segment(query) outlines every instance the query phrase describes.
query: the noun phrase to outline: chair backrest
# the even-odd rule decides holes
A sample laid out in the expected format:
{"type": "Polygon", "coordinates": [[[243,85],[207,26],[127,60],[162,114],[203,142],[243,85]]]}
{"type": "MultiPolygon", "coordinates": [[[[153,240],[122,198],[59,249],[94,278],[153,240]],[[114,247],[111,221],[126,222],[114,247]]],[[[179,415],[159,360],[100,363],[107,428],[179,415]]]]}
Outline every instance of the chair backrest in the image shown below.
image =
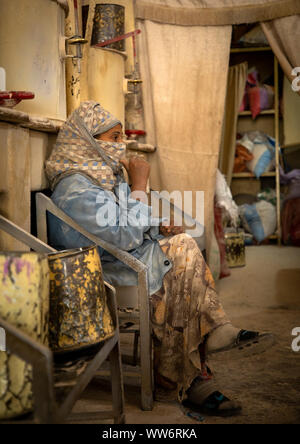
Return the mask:
{"type": "Polygon", "coordinates": [[[70,217],[55,205],[54,202],[42,193],[37,193],[36,197],[37,219],[37,226],[38,238],[47,244],[47,212],[52,214],[77,231],[88,239],[94,244],[101,247],[109,253],[138,273],[147,272],[147,268],[143,263],[127,252],[122,250],[92,234],[79,225],[70,217]]]}
{"type": "MultiPolygon", "coordinates": [[[[47,242],[47,211],[54,215],[90,240],[93,243],[101,247],[108,252],[135,271],[136,271],[139,277],[139,285],[142,285],[144,291],[147,295],[148,284],[147,275],[147,268],[144,264],[128,253],[102,240],[88,232],[56,206],[51,199],[39,192],[36,197],[37,203],[37,222],[38,236],[42,241],[47,242]]],[[[123,287],[116,287],[116,294],[119,308],[139,308],[139,300],[138,287],[131,286],[123,287]]]]}

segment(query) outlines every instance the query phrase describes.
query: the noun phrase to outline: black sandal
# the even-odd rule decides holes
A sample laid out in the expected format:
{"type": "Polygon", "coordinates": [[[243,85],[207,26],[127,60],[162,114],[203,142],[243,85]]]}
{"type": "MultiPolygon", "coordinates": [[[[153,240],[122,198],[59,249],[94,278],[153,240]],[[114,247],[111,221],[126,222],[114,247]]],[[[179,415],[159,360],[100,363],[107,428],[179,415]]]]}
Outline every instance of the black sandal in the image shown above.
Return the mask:
{"type": "Polygon", "coordinates": [[[193,411],[209,416],[227,417],[239,415],[241,413],[242,409],[241,405],[236,402],[229,399],[221,393],[219,391],[215,391],[210,395],[208,397],[201,405],[193,403],[188,400],[183,401],[183,406],[190,409],[193,411]]]}

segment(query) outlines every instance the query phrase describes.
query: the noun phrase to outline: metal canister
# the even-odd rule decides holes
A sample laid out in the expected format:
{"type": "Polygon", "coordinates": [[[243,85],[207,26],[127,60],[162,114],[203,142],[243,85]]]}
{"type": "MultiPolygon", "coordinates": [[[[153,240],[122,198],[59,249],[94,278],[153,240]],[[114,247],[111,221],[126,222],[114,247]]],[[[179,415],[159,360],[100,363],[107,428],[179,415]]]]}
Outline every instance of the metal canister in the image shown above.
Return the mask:
{"type": "Polygon", "coordinates": [[[230,268],[242,267],[246,265],[245,254],[245,244],[244,237],[243,233],[225,233],[226,253],[226,257],[228,264],[230,268]]]}
{"type": "Polygon", "coordinates": [[[49,255],[50,279],[50,321],[49,338],[50,348],[55,352],[64,352],[78,350],[99,343],[112,336],[115,330],[107,304],[101,264],[99,254],[96,246],[64,251],[49,255]]]}
{"type": "MultiPolygon", "coordinates": [[[[96,4],[91,44],[94,45],[105,41],[110,40],[125,34],[125,10],[124,6],[113,4],[96,4]]],[[[121,51],[125,51],[125,41],[123,40],[105,46],[109,48],[121,51]]],[[[84,35],[87,21],[89,6],[85,5],[82,9],[83,25],[84,35]]]]}
{"type": "MultiPolygon", "coordinates": [[[[0,252],[0,316],[5,320],[44,345],[48,345],[49,309],[49,271],[47,255],[30,252],[22,253],[0,252]]],[[[33,410],[32,381],[32,367],[10,352],[0,351],[0,419],[9,419],[26,413],[33,410]]]]}

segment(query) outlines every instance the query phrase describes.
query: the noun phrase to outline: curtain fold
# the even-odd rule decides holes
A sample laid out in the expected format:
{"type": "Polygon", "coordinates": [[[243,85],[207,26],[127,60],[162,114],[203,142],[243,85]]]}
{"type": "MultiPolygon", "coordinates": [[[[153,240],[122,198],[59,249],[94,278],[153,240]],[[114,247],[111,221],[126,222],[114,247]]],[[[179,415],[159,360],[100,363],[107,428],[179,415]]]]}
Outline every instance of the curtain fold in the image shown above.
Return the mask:
{"type": "MultiPolygon", "coordinates": [[[[300,15],[296,15],[275,20],[269,22],[261,23],[264,32],[274,53],[278,59],[281,66],[285,74],[292,84],[295,79],[295,75],[292,75],[293,68],[300,67],[300,15]]],[[[299,95],[300,91],[298,91],[299,95]]]]}
{"type": "Polygon", "coordinates": [[[143,96],[147,142],[156,146],[158,150],[151,157],[151,188],[158,191],[205,191],[205,212],[206,246],[208,252],[213,225],[213,209],[216,175],[221,137],[226,92],[231,36],[231,27],[186,27],[155,23],[150,21],[138,22],[138,27],[142,29],[139,45],[140,67],[143,80],[143,96]]]}
{"type": "Polygon", "coordinates": [[[136,18],[143,20],[150,20],[155,22],[189,26],[204,26],[227,25],[267,21],[300,13],[300,4],[299,0],[136,0],[136,18]]]}
{"type": "Polygon", "coordinates": [[[228,184],[230,186],[232,178],[236,147],[236,139],[238,116],[239,111],[242,101],[244,95],[247,77],[248,67],[248,63],[243,63],[238,65],[232,66],[229,70],[227,92],[223,130],[223,134],[220,152],[220,161],[219,163],[220,169],[225,176],[228,184]]]}

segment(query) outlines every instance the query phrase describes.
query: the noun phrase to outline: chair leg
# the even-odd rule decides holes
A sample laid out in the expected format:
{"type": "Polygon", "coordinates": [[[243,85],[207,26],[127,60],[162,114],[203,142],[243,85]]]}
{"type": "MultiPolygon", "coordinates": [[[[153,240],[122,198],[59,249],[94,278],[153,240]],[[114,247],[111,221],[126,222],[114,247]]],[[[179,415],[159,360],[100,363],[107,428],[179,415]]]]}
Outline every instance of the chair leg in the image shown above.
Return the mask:
{"type": "Polygon", "coordinates": [[[110,353],[109,358],[111,374],[112,398],[113,402],[114,418],[114,424],[125,424],[124,399],[123,378],[122,374],[120,345],[119,340],[110,353]]]}
{"type": "Polygon", "coordinates": [[[153,410],[153,380],[152,376],[153,372],[152,359],[152,340],[150,319],[148,290],[147,283],[147,274],[139,273],[139,286],[138,291],[139,295],[140,315],[140,339],[141,361],[141,404],[142,410],[149,411],[153,410]]]}
{"type": "Polygon", "coordinates": [[[133,364],[134,366],[138,365],[138,346],[140,333],[139,330],[137,331],[135,331],[134,336],[133,354],[133,364]]]}
{"type": "Polygon", "coordinates": [[[141,404],[142,410],[147,411],[151,411],[153,408],[153,395],[152,372],[152,355],[151,338],[150,333],[143,331],[147,329],[145,327],[141,327],[140,341],[141,351],[141,404]]]}

